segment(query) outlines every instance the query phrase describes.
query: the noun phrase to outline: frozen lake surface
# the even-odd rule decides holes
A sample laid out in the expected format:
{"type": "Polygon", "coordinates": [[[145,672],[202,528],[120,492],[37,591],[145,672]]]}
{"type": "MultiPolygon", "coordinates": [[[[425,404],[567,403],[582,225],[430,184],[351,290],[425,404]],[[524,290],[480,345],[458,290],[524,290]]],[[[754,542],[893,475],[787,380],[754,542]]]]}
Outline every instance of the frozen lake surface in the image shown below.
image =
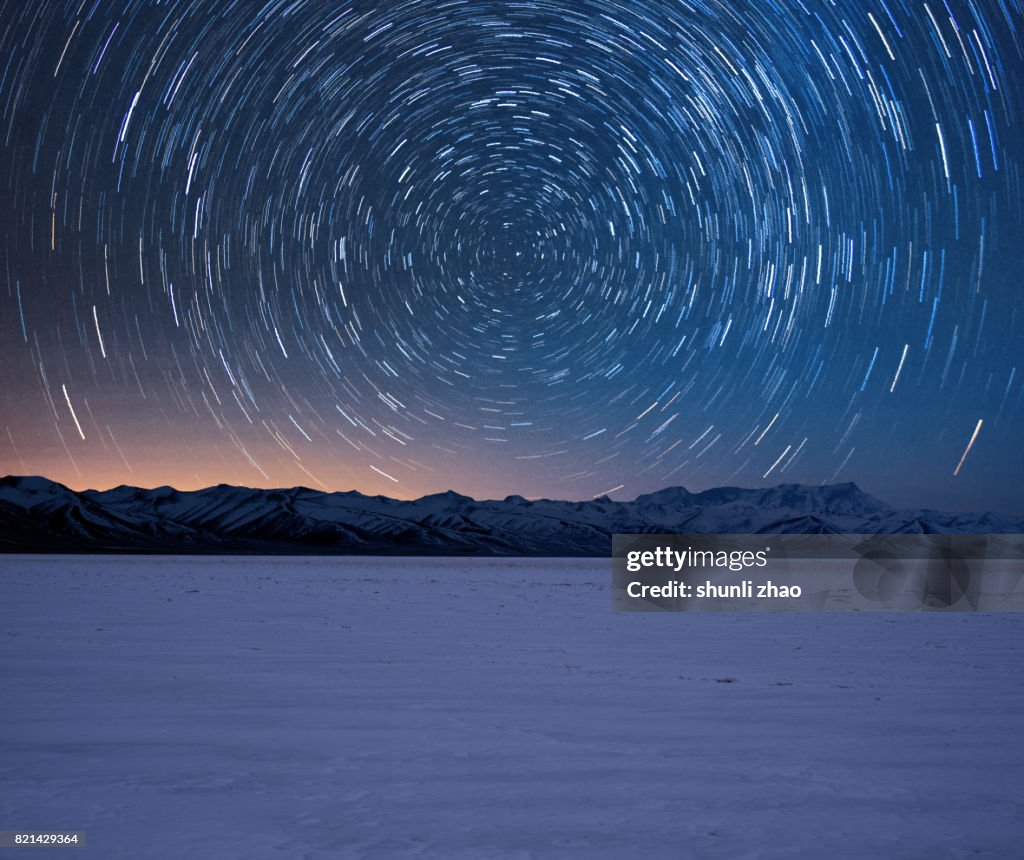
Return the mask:
{"type": "Polygon", "coordinates": [[[946,614],[613,614],[610,610],[610,562],[601,560],[45,557],[0,557],[0,829],[84,830],[85,847],[49,850],[47,857],[117,858],[616,858],[965,858],[1018,856],[1024,836],[1024,615],[946,614]]]}

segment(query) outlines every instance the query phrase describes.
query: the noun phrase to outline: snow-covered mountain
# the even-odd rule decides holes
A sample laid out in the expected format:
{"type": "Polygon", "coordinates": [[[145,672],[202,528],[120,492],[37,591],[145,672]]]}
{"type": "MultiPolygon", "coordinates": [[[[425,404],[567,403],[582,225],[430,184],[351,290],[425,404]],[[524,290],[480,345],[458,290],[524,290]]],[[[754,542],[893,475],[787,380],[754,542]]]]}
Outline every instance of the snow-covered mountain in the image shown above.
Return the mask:
{"type": "Polygon", "coordinates": [[[613,533],[1023,533],[1024,520],[995,514],[955,514],[926,510],[896,510],[850,483],[821,486],[786,484],[764,489],[720,488],[694,493],[677,486],[641,496],[629,503],[603,497],[582,502],[525,499],[515,495],[499,501],[479,501],[450,491],[409,501],[352,492],[325,493],[304,488],[265,490],[221,485],[191,492],[122,486],[106,491],[76,491],[41,477],[0,478],[0,551],[53,552],[293,553],[576,556],[609,556],[613,533]]]}

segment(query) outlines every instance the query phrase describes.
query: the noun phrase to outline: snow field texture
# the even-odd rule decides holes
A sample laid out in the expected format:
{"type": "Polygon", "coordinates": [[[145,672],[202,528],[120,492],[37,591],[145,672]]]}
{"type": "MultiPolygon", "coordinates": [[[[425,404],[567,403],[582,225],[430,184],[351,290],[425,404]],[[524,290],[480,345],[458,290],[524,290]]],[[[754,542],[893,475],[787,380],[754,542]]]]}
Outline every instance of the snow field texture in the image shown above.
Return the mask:
{"type": "Polygon", "coordinates": [[[85,830],[85,847],[47,849],[47,856],[75,858],[238,858],[518,858],[1002,858],[1017,856],[1024,835],[1022,718],[1024,714],[1024,616],[977,614],[612,614],[608,560],[207,557],[1,556],[0,578],[0,830],[85,830]]]}

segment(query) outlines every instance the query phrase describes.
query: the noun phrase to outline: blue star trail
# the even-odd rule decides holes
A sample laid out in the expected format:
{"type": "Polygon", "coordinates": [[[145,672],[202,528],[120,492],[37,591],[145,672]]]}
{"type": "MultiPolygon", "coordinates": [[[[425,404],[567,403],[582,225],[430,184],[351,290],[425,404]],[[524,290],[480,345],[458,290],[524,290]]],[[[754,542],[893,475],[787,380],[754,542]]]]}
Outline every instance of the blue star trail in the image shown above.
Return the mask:
{"type": "Polygon", "coordinates": [[[307,486],[413,496],[450,487],[476,496],[628,497],[662,487],[851,480],[896,503],[1024,510],[1024,352],[1018,283],[1024,264],[1023,8],[1018,0],[814,2],[356,2],[12,2],[0,3],[0,325],[2,334],[1,471],[42,473],[77,487],[131,484],[307,486]]]}

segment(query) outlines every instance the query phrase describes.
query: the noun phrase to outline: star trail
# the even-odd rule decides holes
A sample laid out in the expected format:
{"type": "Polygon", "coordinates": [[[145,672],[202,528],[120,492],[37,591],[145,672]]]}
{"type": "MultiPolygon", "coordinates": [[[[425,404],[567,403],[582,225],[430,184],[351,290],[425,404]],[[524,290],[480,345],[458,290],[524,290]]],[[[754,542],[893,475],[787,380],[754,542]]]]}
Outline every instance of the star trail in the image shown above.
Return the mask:
{"type": "Polygon", "coordinates": [[[926,506],[1024,511],[1024,356],[1019,279],[1024,267],[1024,10],[1019,0],[714,3],[710,0],[428,2],[0,1],[0,331],[3,335],[0,472],[44,474],[78,488],[129,484],[306,486],[412,497],[451,488],[474,496],[629,497],[663,487],[854,481],[888,501],[926,506]]]}

